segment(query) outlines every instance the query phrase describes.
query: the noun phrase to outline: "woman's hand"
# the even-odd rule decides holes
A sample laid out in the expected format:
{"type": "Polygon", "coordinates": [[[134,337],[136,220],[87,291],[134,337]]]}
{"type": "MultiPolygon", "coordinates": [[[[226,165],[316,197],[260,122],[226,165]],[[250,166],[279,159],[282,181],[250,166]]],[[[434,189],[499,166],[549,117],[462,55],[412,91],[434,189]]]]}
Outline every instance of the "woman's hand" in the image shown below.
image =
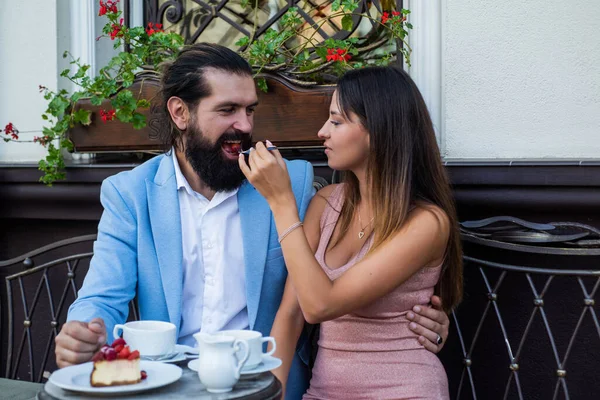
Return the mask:
{"type": "MultiPolygon", "coordinates": [[[[279,204],[288,205],[295,202],[287,169],[285,162],[277,149],[269,151],[262,142],[258,142],[255,147],[250,153],[248,159],[248,163],[246,163],[244,154],[240,154],[238,161],[241,170],[250,183],[252,184],[267,201],[272,208],[279,204]]],[[[266,145],[270,147],[273,146],[270,141],[266,140],[266,145]]]]}

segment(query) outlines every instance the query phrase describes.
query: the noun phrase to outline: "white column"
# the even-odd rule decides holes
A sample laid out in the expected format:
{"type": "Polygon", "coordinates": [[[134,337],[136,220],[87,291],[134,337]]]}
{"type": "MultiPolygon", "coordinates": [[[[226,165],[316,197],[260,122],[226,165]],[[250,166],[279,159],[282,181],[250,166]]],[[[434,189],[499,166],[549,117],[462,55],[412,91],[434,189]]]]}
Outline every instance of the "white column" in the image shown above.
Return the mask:
{"type": "Polygon", "coordinates": [[[95,69],[95,17],[96,13],[94,8],[96,0],[70,0],[71,44],[71,54],[75,59],[79,58],[81,63],[89,65],[91,67],[87,72],[91,78],[95,69]]]}
{"type": "Polygon", "coordinates": [[[140,26],[144,26],[144,10],[143,8],[144,4],[144,0],[133,0],[130,2],[131,24],[132,27],[140,26]]]}
{"type": "Polygon", "coordinates": [[[409,43],[413,50],[411,57],[411,65],[408,69],[411,76],[418,86],[426,102],[432,119],[442,154],[445,155],[443,118],[444,108],[442,96],[442,76],[443,61],[442,36],[443,32],[442,19],[443,8],[441,0],[405,0],[404,7],[410,9],[409,22],[413,24],[413,29],[409,31],[409,43]]]}

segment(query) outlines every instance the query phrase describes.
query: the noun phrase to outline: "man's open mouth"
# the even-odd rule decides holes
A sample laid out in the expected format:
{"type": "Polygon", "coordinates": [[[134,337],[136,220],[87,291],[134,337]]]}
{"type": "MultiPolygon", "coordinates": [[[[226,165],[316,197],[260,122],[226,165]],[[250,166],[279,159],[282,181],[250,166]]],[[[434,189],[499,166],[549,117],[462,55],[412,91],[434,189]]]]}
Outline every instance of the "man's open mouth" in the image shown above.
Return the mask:
{"type": "Polygon", "coordinates": [[[223,151],[228,155],[237,158],[239,154],[242,150],[242,141],[240,140],[227,140],[223,142],[222,147],[223,151]]]}

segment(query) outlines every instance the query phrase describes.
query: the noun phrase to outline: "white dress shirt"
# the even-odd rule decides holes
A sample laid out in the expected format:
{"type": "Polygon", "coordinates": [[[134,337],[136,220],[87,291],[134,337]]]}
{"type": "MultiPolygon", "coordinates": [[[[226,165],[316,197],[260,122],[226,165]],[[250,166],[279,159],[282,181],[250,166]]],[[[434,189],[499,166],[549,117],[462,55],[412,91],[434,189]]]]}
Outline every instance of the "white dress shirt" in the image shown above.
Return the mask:
{"type": "Polygon", "coordinates": [[[192,189],[182,173],[173,150],[173,158],[177,182],[182,228],[183,262],[183,287],[181,323],[178,343],[193,346],[197,344],[192,335],[200,331],[210,333],[227,329],[246,329],[248,325],[247,305],[245,287],[245,267],[243,253],[242,231],[237,198],[237,190],[226,192],[217,192],[210,201],[192,189]]]}

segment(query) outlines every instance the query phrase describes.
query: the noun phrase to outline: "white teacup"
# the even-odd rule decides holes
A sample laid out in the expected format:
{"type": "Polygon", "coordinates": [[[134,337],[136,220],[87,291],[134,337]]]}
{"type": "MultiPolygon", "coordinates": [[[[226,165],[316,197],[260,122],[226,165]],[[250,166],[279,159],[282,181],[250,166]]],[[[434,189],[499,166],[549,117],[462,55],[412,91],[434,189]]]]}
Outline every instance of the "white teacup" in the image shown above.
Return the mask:
{"type": "Polygon", "coordinates": [[[168,354],[174,352],[176,341],[176,326],[172,323],[160,321],[133,321],[125,324],[118,324],[114,326],[113,333],[114,338],[120,337],[119,331],[123,330],[123,337],[131,351],[138,350],[141,356],[158,356],[168,354]]]}
{"type": "MultiPolygon", "coordinates": [[[[261,332],[248,330],[229,330],[225,331],[221,331],[215,334],[234,337],[236,339],[245,341],[248,343],[249,355],[247,360],[243,367],[243,370],[249,370],[258,366],[262,361],[262,356],[270,356],[276,351],[276,343],[274,337],[263,337],[261,332]],[[263,343],[269,342],[272,344],[272,348],[268,353],[263,353],[263,343]]],[[[240,354],[235,353],[237,357],[240,358],[240,354]]]]}

